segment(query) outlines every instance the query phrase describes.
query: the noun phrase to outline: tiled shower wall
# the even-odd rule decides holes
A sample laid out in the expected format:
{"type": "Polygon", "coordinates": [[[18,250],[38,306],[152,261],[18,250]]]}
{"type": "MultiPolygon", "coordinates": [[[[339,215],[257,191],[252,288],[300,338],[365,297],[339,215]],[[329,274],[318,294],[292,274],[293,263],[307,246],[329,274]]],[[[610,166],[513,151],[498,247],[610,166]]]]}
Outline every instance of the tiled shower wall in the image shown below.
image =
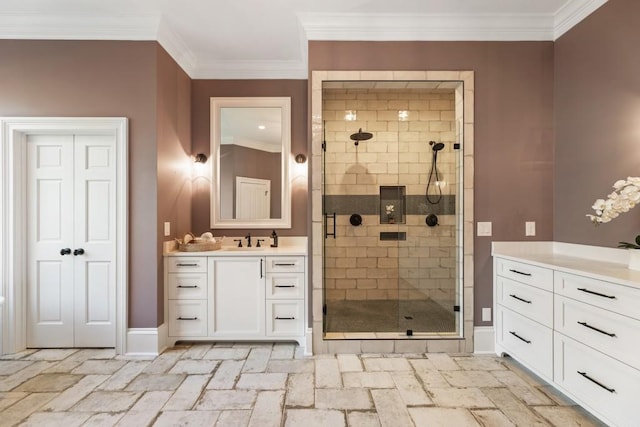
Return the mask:
{"type": "MultiPolygon", "coordinates": [[[[410,299],[431,298],[448,308],[456,301],[456,209],[458,184],[457,180],[459,152],[453,147],[457,135],[454,90],[421,88],[401,89],[342,88],[340,83],[331,82],[323,90],[323,115],[326,145],[325,164],[323,176],[325,212],[336,213],[335,236],[325,240],[325,296],[327,300],[410,299]],[[425,194],[433,157],[429,141],[444,142],[446,147],[438,153],[437,163],[443,196],[439,203],[431,204],[426,201],[425,194]],[[394,202],[395,224],[389,224],[385,211],[386,201],[380,202],[380,186],[403,186],[406,197],[404,207],[394,202]],[[355,145],[349,136],[360,129],[373,134],[373,138],[355,145]],[[380,240],[380,232],[406,232],[406,240],[380,240]],[[439,218],[439,226],[429,227],[424,223],[427,213],[436,213],[439,218]],[[361,226],[350,225],[350,214],[360,214],[363,219],[361,226]]],[[[429,192],[431,200],[438,198],[433,185],[429,192]]],[[[328,225],[333,232],[333,221],[329,218],[328,225]]],[[[361,86],[374,83],[362,82],[361,86]]]]}

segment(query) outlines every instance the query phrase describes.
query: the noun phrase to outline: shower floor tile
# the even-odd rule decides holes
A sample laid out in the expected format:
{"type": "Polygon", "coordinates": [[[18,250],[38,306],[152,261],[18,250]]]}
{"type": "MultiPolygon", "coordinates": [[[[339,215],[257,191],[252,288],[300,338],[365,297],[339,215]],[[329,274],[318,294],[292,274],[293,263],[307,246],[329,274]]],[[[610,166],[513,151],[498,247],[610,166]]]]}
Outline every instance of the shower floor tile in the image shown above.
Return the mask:
{"type": "MultiPolygon", "coordinates": [[[[403,332],[410,329],[416,333],[451,333],[455,332],[455,313],[453,309],[449,310],[431,299],[422,299],[420,300],[348,300],[326,301],[327,310],[326,319],[326,334],[325,339],[337,339],[338,333],[370,333],[403,332]]],[[[349,335],[352,340],[355,336],[349,335]]]]}

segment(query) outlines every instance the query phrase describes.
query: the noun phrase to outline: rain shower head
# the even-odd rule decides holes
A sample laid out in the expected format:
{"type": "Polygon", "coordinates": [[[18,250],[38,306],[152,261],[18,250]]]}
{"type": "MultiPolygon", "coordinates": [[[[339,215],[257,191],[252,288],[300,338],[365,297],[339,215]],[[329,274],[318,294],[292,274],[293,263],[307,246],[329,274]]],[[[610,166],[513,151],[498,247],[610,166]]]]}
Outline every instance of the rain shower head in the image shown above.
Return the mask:
{"type": "Polygon", "coordinates": [[[428,143],[432,146],[432,150],[435,152],[442,150],[444,147],[444,143],[440,142],[436,143],[435,141],[431,141],[428,143]]]}
{"type": "Polygon", "coordinates": [[[373,136],[373,134],[368,132],[363,132],[361,127],[358,132],[351,135],[349,139],[353,140],[356,146],[358,145],[359,141],[365,141],[371,139],[373,136]]]}

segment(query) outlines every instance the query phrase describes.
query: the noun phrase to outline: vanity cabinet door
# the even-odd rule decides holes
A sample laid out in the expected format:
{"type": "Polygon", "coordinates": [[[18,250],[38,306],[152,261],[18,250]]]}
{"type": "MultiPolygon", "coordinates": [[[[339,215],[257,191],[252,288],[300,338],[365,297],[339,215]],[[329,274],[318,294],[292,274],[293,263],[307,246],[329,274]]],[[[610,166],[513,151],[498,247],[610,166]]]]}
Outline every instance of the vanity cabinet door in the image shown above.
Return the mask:
{"type": "Polygon", "coordinates": [[[263,337],[265,333],[265,259],[261,257],[244,257],[209,257],[209,273],[211,278],[209,320],[209,335],[213,337],[241,339],[263,337]]]}

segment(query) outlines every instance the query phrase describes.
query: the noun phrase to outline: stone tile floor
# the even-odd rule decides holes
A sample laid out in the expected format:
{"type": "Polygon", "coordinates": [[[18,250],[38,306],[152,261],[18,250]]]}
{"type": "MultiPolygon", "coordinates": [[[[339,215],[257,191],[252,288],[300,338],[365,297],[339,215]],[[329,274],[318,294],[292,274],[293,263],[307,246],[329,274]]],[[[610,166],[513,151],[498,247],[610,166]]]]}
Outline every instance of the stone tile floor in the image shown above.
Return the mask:
{"type": "Polygon", "coordinates": [[[247,343],[181,344],[150,360],[114,356],[114,350],[90,349],[62,349],[30,350],[0,359],[0,426],[207,426],[395,426],[600,426],[600,423],[508,358],[437,353],[421,354],[354,354],[303,356],[296,344],[247,343]]]}

